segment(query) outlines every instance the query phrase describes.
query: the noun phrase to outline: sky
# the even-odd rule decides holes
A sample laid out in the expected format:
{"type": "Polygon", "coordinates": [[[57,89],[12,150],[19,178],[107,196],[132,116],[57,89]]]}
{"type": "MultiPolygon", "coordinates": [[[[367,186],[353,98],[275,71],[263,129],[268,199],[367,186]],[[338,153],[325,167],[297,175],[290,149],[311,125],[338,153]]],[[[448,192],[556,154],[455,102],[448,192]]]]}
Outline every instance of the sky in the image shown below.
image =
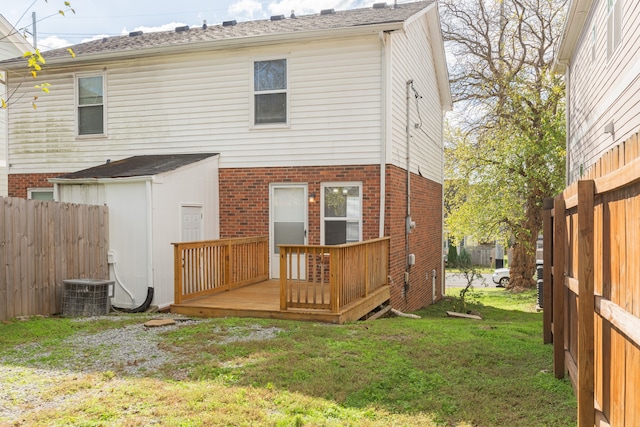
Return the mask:
{"type": "MultiPolygon", "coordinates": [[[[75,14],[65,4],[65,0],[0,0],[0,13],[16,28],[26,35],[31,43],[32,25],[32,13],[36,13],[36,31],[38,48],[43,51],[67,46],[109,36],[122,35],[141,30],[145,32],[171,30],[178,26],[188,25],[192,27],[201,26],[204,20],[210,25],[216,25],[228,20],[245,21],[249,20],[266,19],[273,15],[290,15],[292,10],[297,15],[317,13],[324,9],[343,10],[370,6],[383,0],[187,0],[180,1],[154,0],[69,0],[70,7],[74,9],[75,14]],[[64,10],[64,16],[58,12],[64,10]]],[[[398,0],[397,3],[406,3],[416,0],[398,0]]],[[[394,0],[387,0],[387,4],[392,4],[394,0]]]]}

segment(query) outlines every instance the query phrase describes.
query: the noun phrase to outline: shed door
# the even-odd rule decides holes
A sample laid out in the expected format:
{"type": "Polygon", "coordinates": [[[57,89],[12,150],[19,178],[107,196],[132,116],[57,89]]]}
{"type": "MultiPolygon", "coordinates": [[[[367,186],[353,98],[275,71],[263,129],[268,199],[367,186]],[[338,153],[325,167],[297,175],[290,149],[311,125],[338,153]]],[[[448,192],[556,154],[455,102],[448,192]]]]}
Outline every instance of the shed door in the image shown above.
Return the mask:
{"type": "MultiPolygon", "coordinates": [[[[306,185],[287,184],[271,185],[271,240],[271,278],[280,278],[280,252],[277,244],[306,244],[307,222],[306,185]]],[[[295,257],[292,261],[292,274],[296,277],[304,277],[305,266],[304,257],[299,260],[295,257]]]]}
{"type": "Polygon", "coordinates": [[[197,241],[202,240],[203,232],[203,206],[181,206],[181,241],[184,242],[197,241]]]}

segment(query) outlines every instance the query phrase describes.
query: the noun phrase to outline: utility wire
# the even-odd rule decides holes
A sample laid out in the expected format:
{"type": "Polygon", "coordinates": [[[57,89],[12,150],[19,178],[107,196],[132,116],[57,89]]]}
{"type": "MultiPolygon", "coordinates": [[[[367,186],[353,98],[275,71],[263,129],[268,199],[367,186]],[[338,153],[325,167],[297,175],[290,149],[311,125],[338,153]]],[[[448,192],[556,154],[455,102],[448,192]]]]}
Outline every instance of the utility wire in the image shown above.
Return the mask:
{"type": "Polygon", "coordinates": [[[420,102],[423,98],[419,93],[415,87],[413,81],[410,86],[410,87],[414,94],[417,116],[418,114],[418,122],[414,124],[414,127],[422,132],[433,145],[440,151],[444,153],[444,147],[438,144],[436,140],[423,129],[423,122],[420,111],[420,102]]]}

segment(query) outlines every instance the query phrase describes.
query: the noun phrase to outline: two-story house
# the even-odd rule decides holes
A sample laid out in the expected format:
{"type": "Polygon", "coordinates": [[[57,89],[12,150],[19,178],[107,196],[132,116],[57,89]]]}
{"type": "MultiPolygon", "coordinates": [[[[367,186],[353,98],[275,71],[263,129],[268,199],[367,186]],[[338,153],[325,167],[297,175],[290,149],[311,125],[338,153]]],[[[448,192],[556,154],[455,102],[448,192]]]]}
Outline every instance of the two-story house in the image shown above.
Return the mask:
{"type": "MultiPolygon", "coordinates": [[[[433,302],[442,296],[443,114],[452,105],[436,0],[394,5],[379,3],[370,8],[340,11],[330,10],[307,16],[273,16],[267,20],[244,22],[230,21],[217,25],[146,34],[136,32],[72,46],[75,59],[64,49],[46,52],[47,65],[38,76],[51,84],[51,94],[41,96],[36,112],[28,103],[15,103],[9,110],[9,195],[27,198],[28,192],[52,187],[49,179],[116,160],[141,155],[219,153],[217,225],[220,237],[269,235],[272,278],[279,275],[278,243],[337,244],[390,236],[389,279],[393,306],[411,311],[433,302]]],[[[9,88],[28,97],[36,93],[32,83],[24,84],[22,60],[0,62],[0,68],[7,71],[9,88]]],[[[155,273],[155,287],[172,287],[173,278],[155,273]]],[[[154,301],[159,306],[170,304],[170,300],[154,301]]]]}
{"type": "Polygon", "coordinates": [[[635,1],[615,0],[572,0],[567,13],[567,19],[556,59],[556,70],[566,75],[567,97],[567,184],[574,182],[605,153],[612,147],[618,145],[640,130],[640,37],[640,3],[635,1]]]}

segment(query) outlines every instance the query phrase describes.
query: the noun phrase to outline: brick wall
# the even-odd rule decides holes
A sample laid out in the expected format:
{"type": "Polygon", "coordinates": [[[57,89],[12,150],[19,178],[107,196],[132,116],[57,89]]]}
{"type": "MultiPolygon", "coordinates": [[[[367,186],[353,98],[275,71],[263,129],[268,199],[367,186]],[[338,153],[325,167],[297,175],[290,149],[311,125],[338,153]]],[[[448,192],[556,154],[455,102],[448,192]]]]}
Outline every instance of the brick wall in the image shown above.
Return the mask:
{"type": "Polygon", "coordinates": [[[363,239],[366,240],[379,237],[379,165],[362,165],[359,166],[309,167],[231,169],[221,169],[219,176],[220,200],[220,230],[221,238],[262,235],[269,235],[269,183],[307,183],[309,195],[315,193],[317,202],[308,204],[309,216],[309,225],[308,244],[320,244],[320,183],[354,181],[362,182],[363,204],[363,239]]]}
{"type": "MultiPolygon", "coordinates": [[[[220,203],[220,238],[263,235],[269,234],[269,183],[307,183],[309,194],[316,193],[316,203],[308,203],[309,215],[308,244],[320,244],[320,185],[327,182],[362,181],[363,201],[363,240],[379,237],[379,213],[380,195],[379,165],[361,165],[359,166],[259,168],[245,169],[221,169],[219,175],[220,203]]],[[[411,215],[417,226],[409,235],[409,253],[415,254],[416,264],[409,269],[410,281],[408,288],[403,285],[407,259],[405,235],[406,197],[406,171],[394,166],[386,166],[386,183],[385,236],[391,236],[390,266],[392,304],[396,309],[413,311],[432,303],[432,271],[436,269],[436,299],[441,298],[442,258],[442,186],[418,175],[411,176],[411,215]]],[[[52,186],[46,180],[61,174],[11,174],[9,178],[9,196],[27,198],[27,188],[52,186]]]]}
{"type": "MultiPolygon", "coordinates": [[[[304,183],[308,185],[308,194],[316,193],[316,203],[309,203],[309,244],[320,244],[320,183],[344,181],[361,181],[363,185],[363,240],[379,237],[379,166],[337,166],[333,167],[313,167],[226,169],[220,169],[220,229],[222,238],[259,235],[269,235],[269,183],[304,183]]],[[[432,271],[436,269],[436,299],[441,298],[442,256],[442,186],[425,178],[413,175],[411,179],[411,215],[417,226],[410,235],[408,252],[416,254],[416,264],[410,268],[410,283],[407,289],[404,285],[404,273],[406,269],[405,219],[406,213],[406,174],[403,169],[388,165],[386,175],[385,236],[391,236],[390,272],[392,291],[392,303],[395,308],[410,311],[416,310],[433,302],[432,285],[432,271]]]]}
{"type": "Polygon", "coordinates": [[[50,174],[9,174],[8,179],[8,196],[11,197],[27,198],[28,192],[28,188],[39,188],[52,187],[54,186],[47,181],[48,178],[58,177],[64,173],[52,173],[50,174]]]}

